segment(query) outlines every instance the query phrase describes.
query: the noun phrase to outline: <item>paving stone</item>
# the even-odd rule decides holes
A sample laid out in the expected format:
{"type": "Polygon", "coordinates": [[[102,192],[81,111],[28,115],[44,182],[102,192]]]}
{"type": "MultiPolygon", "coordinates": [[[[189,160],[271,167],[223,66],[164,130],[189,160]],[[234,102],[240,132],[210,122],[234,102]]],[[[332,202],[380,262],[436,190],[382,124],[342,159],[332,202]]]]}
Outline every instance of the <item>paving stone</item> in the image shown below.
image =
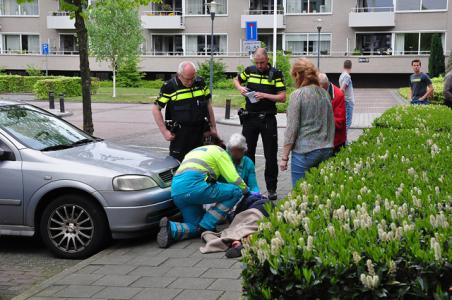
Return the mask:
{"type": "Polygon", "coordinates": [[[94,274],[116,275],[124,275],[130,272],[136,268],[138,266],[132,265],[105,265],[99,269],[94,272],[94,274]]]}
{"type": "Polygon", "coordinates": [[[175,281],[169,286],[170,288],[189,289],[198,289],[202,290],[205,289],[211,285],[214,280],[210,279],[194,278],[180,278],[175,281]]]}
{"type": "Polygon", "coordinates": [[[132,260],[127,263],[132,265],[147,266],[158,266],[165,262],[168,258],[167,258],[163,256],[159,257],[139,256],[132,260]]]}
{"type": "Polygon", "coordinates": [[[99,292],[101,290],[105,288],[101,286],[78,285],[70,285],[55,294],[55,296],[60,297],[84,297],[88,298],[99,292]]]}
{"type": "Polygon", "coordinates": [[[95,285],[109,286],[116,287],[123,287],[128,286],[134,282],[139,279],[139,276],[124,275],[106,275],[92,284],[95,285]]]}
{"type": "Polygon", "coordinates": [[[167,300],[174,299],[182,290],[178,289],[158,288],[149,288],[145,289],[134,297],[131,299],[136,300],[167,300]]]}
{"type": "Polygon", "coordinates": [[[239,292],[242,290],[241,281],[242,280],[224,279],[217,279],[212,285],[208,287],[209,290],[213,290],[232,291],[239,292]]]}
{"type": "Polygon", "coordinates": [[[207,268],[189,267],[174,267],[169,270],[165,275],[165,276],[172,277],[198,277],[202,274],[207,271],[207,268]]]}
{"type": "Polygon", "coordinates": [[[216,300],[221,296],[222,292],[218,291],[212,291],[192,290],[184,290],[183,292],[178,295],[175,299],[176,300],[216,300]]]}
{"type": "Polygon", "coordinates": [[[38,293],[37,296],[48,297],[48,296],[52,296],[56,293],[66,287],[63,285],[53,285],[49,287],[48,287],[44,290],[38,293]]]}
{"type": "Polygon", "coordinates": [[[240,292],[233,292],[227,291],[229,292],[224,293],[219,300],[240,300],[242,295],[240,292]]]}
{"type": "Polygon", "coordinates": [[[194,250],[190,250],[188,251],[184,249],[175,249],[169,248],[171,249],[167,249],[159,254],[157,257],[176,258],[184,258],[189,257],[196,251],[194,250]]]}
{"type": "Polygon", "coordinates": [[[162,276],[170,270],[170,268],[168,267],[159,267],[141,266],[143,267],[138,267],[129,273],[127,274],[130,275],[146,276],[157,277],[162,276]]]}
{"type": "Polygon", "coordinates": [[[221,252],[207,253],[206,254],[202,253],[198,250],[199,251],[195,251],[191,256],[192,257],[209,258],[225,258],[225,252],[221,252]]]}
{"type": "Polygon", "coordinates": [[[103,274],[71,274],[56,282],[56,284],[65,285],[90,285],[90,284],[104,276],[103,274]]]}
{"type": "Polygon", "coordinates": [[[132,287],[107,287],[98,293],[94,295],[94,297],[104,299],[130,299],[134,296],[136,295],[144,289],[132,287]]]}
{"type": "Polygon", "coordinates": [[[238,269],[242,270],[243,268],[242,263],[240,261],[236,262],[233,266],[232,264],[231,269],[238,269]]]}
{"type": "Polygon", "coordinates": [[[77,274],[90,274],[98,270],[103,266],[101,265],[88,265],[77,271],[77,274]]]}
{"type": "Polygon", "coordinates": [[[234,263],[235,265],[236,261],[231,259],[203,259],[196,265],[194,266],[198,267],[215,268],[230,268],[234,263]]]}
{"type": "Polygon", "coordinates": [[[213,268],[208,270],[200,277],[205,278],[214,278],[219,279],[217,278],[230,279],[239,279],[241,275],[241,270],[237,269],[225,269],[213,268]]]}
{"type": "Polygon", "coordinates": [[[191,267],[200,262],[201,260],[201,258],[194,258],[190,257],[188,258],[170,258],[165,261],[162,265],[162,266],[169,267],[191,267]]]}
{"type": "Polygon", "coordinates": [[[104,265],[119,265],[124,264],[131,260],[135,258],[135,256],[127,255],[114,255],[110,254],[110,255],[105,256],[98,259],[91,263],[91,264],[104,265]]]}
{"type": "Polygon", "coordinates": [[[130,286],[137,287],[149,288],[152,287],[159,288],[166,287],[177,279],[176,277],[149,277],[145,276],[147,277],[141,277],[130,286]]]}

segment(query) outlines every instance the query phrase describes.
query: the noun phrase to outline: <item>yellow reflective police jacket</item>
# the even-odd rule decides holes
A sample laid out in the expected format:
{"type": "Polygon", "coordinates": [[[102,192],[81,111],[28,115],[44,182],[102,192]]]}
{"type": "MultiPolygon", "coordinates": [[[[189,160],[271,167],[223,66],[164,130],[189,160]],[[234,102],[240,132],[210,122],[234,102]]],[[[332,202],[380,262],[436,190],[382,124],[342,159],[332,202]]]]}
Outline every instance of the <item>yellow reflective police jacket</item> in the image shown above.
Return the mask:
{"type": "Polygon", "coordinates": [[[206,174],[206,178],[208,176],[214,180],[218,180],[220,176],[223,177],[226,182],[237,185],[245,192],[248,190],[246,183],[242,179],[237,172],[235,167],[228,153],[220,147],[213,145],[209,145],[196,148],[187,154],[178,169],[176,175],[178,175],[191,170],[199,171],[206,174]]]}

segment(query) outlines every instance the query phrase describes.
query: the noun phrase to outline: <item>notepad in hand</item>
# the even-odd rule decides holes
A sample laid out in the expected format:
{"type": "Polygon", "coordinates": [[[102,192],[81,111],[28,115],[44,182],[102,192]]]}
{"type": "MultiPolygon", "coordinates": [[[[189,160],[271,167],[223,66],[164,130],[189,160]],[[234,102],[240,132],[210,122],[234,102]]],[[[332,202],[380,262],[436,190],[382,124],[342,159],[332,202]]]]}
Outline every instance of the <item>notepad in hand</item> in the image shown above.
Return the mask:
{"type": "Polygon", "coordinates": [[[249,92],[245,94],[247,98],[248,98],[251,103],[256,103],[260,100],[255,97],[256,92],[254,91],[250,91],[252,92],[249,92]]]}

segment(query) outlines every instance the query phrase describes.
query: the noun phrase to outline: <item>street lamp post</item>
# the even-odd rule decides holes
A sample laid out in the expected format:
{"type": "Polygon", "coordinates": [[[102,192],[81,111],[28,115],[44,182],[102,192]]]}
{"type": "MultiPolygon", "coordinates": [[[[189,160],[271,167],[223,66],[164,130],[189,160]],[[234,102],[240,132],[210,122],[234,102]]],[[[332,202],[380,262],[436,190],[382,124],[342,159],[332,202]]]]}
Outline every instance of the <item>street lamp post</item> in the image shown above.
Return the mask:
{"type": "Polygon", "coordinates": [[[214,21],[218,3],[214,1],[212,1],[206,5],[209,7],[211,19],[211,30],[210,51],[210,78],[209,85],[211,97],[213,98],[213,55],[214,41],[214,37],[213,32],[214,34],[214,21]]]}
{"type": "Polygon", "coordinates": [[[320,35],[322,27],[321,25],[322,21],[322,19],[318,18],[320,19],[317,19],[318,40],[317,51],[317,67],[319,71],[320,69],[320,41],[321,43],[320,35]]]}

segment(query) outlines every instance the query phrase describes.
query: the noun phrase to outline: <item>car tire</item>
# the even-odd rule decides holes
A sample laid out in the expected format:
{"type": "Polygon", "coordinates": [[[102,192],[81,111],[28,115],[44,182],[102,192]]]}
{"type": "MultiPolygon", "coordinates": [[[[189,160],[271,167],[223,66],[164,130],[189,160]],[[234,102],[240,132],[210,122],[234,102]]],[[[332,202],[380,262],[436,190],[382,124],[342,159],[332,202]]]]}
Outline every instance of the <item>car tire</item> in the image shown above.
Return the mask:
{"type": "Polygon", "coordinates": [[[47,205],[43,212],[40,222],[40,234],[41,238],[50,251],[54,253],[57,257],[69,259],[83,259],[88,257],[99,251],[104,246],[110,235],[107,221],[104,213],[102,209],[92,198],[78,194],[69,194],[58,197],[47,205]]]}

